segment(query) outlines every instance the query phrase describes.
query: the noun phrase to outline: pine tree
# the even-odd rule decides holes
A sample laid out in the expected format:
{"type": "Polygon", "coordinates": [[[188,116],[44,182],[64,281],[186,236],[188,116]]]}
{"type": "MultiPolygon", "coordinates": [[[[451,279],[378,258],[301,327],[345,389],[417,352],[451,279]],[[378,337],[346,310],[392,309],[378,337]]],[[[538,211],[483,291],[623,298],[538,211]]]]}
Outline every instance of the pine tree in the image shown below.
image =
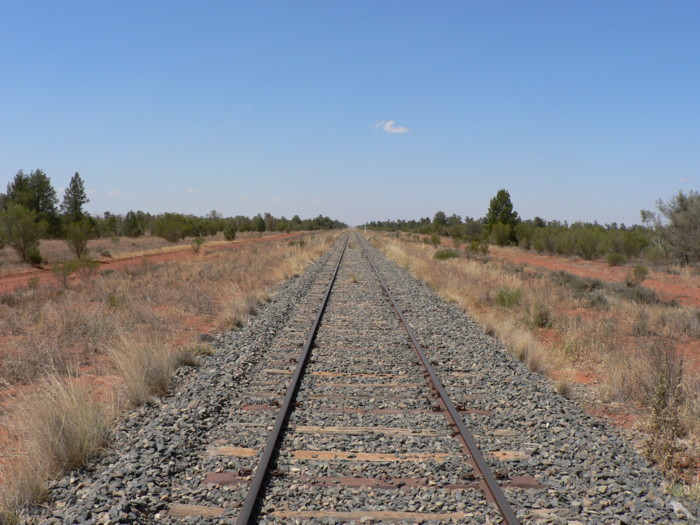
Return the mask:
{"type": "Polygon", "coordinates": [[[66,189],[63,197],[63,201],[61,205],[61,210],[68,222],[77,222],[86,217],[82,207],[89,201],[86,195],[83,181],[77,171],[71,179],[67,189],[66,189]]]}
{"type": "MultiPolygon", "coordinates": [[[[486,222],[487,232],[491,233],[496,224],[502,224],[509,228],[509,230],[506,235],[511,242],[515,242],[515,228],[520,221],[517,213],[513,209],[513,205],[510,198],[509,191],[502,189],[497,192],[495,197],[491,199],[489,208],[486,217],[486,222]]],[[[503,228],[499,227],[499,233],[502,233],[503,228]]]]}

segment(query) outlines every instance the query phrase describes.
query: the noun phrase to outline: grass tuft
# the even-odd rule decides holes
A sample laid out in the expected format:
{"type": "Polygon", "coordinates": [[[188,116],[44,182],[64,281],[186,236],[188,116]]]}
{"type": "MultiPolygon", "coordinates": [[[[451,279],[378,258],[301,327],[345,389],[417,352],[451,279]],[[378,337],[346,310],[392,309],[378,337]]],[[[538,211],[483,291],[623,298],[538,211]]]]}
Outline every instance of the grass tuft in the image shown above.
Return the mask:
{"type": "Polygon", "coordinates": [[[628,259],[626,255],[619,253],[615,252],[607,255],[607,262],[609,266],[621,266],[627,263],[628,259]]]}
{"type": "Polygon", "coordinates": [[[44,482],[49,478],[83,466],[86,460],[102,451],[108,444],[110,437],[110,426],[108,418],[101,407],[80,384],[73,380],[68,381],[52,376],[43,381],[35,393],[21,400],[13,416],[13,429],[23,441],[28,451],[24,461],[14,464],[6,475],[7,486],[2,498],[2,507],[6,516],[19,514],[23,508],[45,496],[44,482]]]}
{"type": "Polygon", "coordinates": [[[536,302],[529,310],[529,321],[532,326],[538,328],[545,328],[552,325],[552,316],[548,305],[542,302],[536,302]]]}
{"type": "Polygon", "coordinates": [[[434,254],[434,258],[439,260],[443,260],[455,258],[459,258],[459,254],[456,250],[450,249],[445,249],[443,250],[437,250],[434,254]]]}
{"type": "Polygon", "coordinates": [[[202,356],[210,356],[214,354],[214,349],[209,343],[198,342],[200,343],[193,343],[182,347],[176,352],[174,357],[175,361],[175,366],[179,367],[184,366],[191,367],[195,367],[199,366],[199,358],[202,356]]]}
{"type": "Polygon", "coordinates": [[[519,305],[523,295],[523,291],[522,288],[516,288],[502,287],[497,290],[494,300],[497,305],[503,307],[513,307],[519,305]]]}
{"type": "Polygon", "coordinates": [[[136,407],[152,400],[153,396],[161,396],[167,394],[176,362],[171,352],[159,337],[152,334],[144,336],[128,335],[122,333],[117,337],[117,341],[111,350],[111,355],[124,380],[128,400],[136,407]]]}
{"type": "Polygon", "coordinates": [[[573,384],[571,376],[568,374],[563,375],[556,380],[554,386],[556,392],[560,395],[566,398],[570,398],[573,392],[573,384]]]}

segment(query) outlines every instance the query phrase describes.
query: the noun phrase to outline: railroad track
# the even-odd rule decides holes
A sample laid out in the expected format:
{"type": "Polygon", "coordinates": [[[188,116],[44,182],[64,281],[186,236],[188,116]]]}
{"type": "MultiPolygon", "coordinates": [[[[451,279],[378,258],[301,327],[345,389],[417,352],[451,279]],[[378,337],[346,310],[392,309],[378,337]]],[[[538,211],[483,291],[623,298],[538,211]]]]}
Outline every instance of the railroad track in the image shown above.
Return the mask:
{"type": "Polygon", "coordinates": [[[243,329],[218,336],[216,353],[204,361],[198,370],[178,374],[175,391],[156,405],[141,407],[122,422],[115,432],[115,446],[86,471],[75,473],[49,486],[52,504],[33,511],[26,523],[393,523],[675,523],[668,497],[658,493],[661,477],[608,429],[553,392],[551,386],[518,363],[476,325],[391,264],[363,238],[351,232],[305,274],[286,283],[272,301],[243,329]],[[477,441],[481,455],[472,446],[477,441]]]}
{"type": "Polygon", "coordinates": [[[268,364],[262,370],[233,417],[244,430],[264,433],[270,426],[270,416],[261,421],[260,414],[277,414],[264,447],[221,447],[211,453],[244,461],[231,468],[211,473],[206,481],[213,484],[247,484],[248,492],[237,518],[237,524],[265,521],[293,522],[370,520],[374,521],[461,522],[468,520],[520,523],[465,426],[461,415],[449,398],[411,328],[402,315],[364,247],[365,241],[353,233],[346,238],[330,265],[328,282],[319,281],[309,300],[270,351],[268,364]],[[283,397],[280,384],[287,385],[283,397]]]}

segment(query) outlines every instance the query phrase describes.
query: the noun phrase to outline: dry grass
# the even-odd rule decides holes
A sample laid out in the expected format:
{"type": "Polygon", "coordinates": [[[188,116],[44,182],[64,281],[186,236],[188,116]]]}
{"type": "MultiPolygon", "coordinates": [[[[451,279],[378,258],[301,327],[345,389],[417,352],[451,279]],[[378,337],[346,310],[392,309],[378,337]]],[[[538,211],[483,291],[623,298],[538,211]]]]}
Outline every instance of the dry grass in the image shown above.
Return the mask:
{"type": "MultiPolygon", "coordinates": [[[[389,258],[424,281],[443,298],[460,306],[479,322],[486,332],[499,338],[514,355],[535,371],[544,371],[548,368],[592,370],[600,377],[599,395],[602,402],[623,402],[639,414],[639,426],[647,432],[646,445],[648,457],[659,464],[672,478],[692,474],[676,467],[673,459],[683,454],[700,459],[700,385],[696,372],[685,366],[675,346],[699,340],[700,334],[700,314],[695,310],[662,304],[643,288],[610,285],[569,275],[553,275],[529,268],[487,259],[452,259],[436,262],[433,256],[435,249],[422,243],[400,240],[388,235],[374,241],[389,258]]],[[[563,395],[569,395],[572,378],[563,376],[554,387],[563,395]]]]}
{"type": "MultiPolygon", "coordinates": [[[[67,288],[38,286],[3,295],[0,299],[0,400],[10,407],[15,404],[6,393],[20,386],[24,391],[43,391],[44,381],[58,377],[100,385],[103,377],[116,388],[115,392],[94,391],[114,405],[138,404],[167,392],[174,369],[178,366],[194,366],[213,349],[199,342],[200,334],[217,328],[228,329],[246,323],[271,296],[271,286],[302,272],[330,248],[336,237],[330,234],[314,234],[291,246],[284,240],[237,246],[233,251],[202,253],[199,257],[178,262],[137,264],[123,272],[111,271],[87,275],[67,288]]],[[[16,508],[36,499],[47,476],[60,470],[52,466],[46,473],[34,467],[29,453],[27,461],[15,463],[11,473],[0,466],[0,477],[5,478],[2,488],[9,494],[4,503],[6,508],[16,508]]],[[[15,444],[27,452],[31,433],[40,433],[40,429],[33,427],[21,434],[28,441],[15,444]]],[[[115,406],[105,406],[105,412],[114,412],[115,406]]],[[[70,453],[59,448],[59,455],[70,453]]],[[[69,459],[67,467],[76,463],[69,459]]]]}
{"type": "MultiPolygon", "coordinates": [[[[126,258],[133,256],[140,256],[145,253],[152,254],[158,254],[179,251],[185,248],[193,249],[194,238],[189,237],[173,243],[159,237],[151,236],[144,236],[136,238],[119,237],[95,239],[88,241],[88,257],[95,259],[126,258]]],[[[63,263],[74,258],[74,254],[63,240],[41,240],[40,245],[40,252],[48,264],[63,263]]],[[[6,274],[28,269],[29,265],[20,259],[12,248],[5,246],[0,252],[0,275],[6,274]]],[[[204,252],[208,246],[213,247],[228,244],[232,241],[225,241],[222,232],[212,236],[204,237],[204,246],[200,247],[204,252]]],[[[279,235],[279,232],[246,232],[237,234],[236,241],[259,238],[274,235],[279,235]]]]}
{"type": "Polygon", "coordinates": [[[26,454],[22,461],[13,465],[14,469],[3,474],[9,481],[3,492],[0,511],[6,514],[18,514],[24,506],[44,495],[44,482],[50,477],[84,465],[86,459],[96,454],[108,444],[110,432],[109,421],[102,406],[93,400],[84,387],[74,380],[66,380],[51,376],[43,380],[34,393],[19,400],[15,408],[12,431],[21,438],[26,454]]]}
{"type": "Polygon", "coordinates": [[[210,356],[214,354],[214,349],[209,343],[197,342],[183,346],[176,351],[174,359],[177,367],[183,366],[196,367],[200,365],[199,358],[203,356],[210,356]]]}
{"type": "Polygon", "coordinates": [[[564,371],[560,376],[555,382],[554,385],[555,391],[562,396],[568,398],[572,397],[574,383],[572,371],[564,371]]]}
{"type": "Polygon", "coordinates": [[[163,396],[168,392],[172,376],[176,366],[174,355],[166,345],[162,337],[155,333],[140,335],[133,334],[129,335],[123,333],[118,336],[116,343],[110,351],[112,359],[124,380],[124,385],[129,402],[135,406],[148,402],[155,396],[163,396]]]}

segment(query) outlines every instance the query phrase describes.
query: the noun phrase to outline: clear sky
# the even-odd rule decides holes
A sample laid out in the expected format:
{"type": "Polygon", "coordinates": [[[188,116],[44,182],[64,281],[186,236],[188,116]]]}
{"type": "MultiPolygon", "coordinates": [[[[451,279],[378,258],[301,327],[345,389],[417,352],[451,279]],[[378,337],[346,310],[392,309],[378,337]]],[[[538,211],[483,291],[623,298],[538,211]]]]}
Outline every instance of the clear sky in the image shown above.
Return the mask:
{"type": "Polygon", "coordinates": [[[58,189],[78,170],[90,194],[89,212],[123,213],[131,209],[205,214],[214,208],[224,214],[327,215],[351,224],[384,219],[432,217],[437,210],[476,218],[484,215],[497,189],[506,188],[522,218],[639,223],[639,211],[684,190],[700,190],[700,3],[696,1],[412,1],[408,0],[228,1],[0,1],[0,192],[19,170],[43,169],[58,189]]]}

